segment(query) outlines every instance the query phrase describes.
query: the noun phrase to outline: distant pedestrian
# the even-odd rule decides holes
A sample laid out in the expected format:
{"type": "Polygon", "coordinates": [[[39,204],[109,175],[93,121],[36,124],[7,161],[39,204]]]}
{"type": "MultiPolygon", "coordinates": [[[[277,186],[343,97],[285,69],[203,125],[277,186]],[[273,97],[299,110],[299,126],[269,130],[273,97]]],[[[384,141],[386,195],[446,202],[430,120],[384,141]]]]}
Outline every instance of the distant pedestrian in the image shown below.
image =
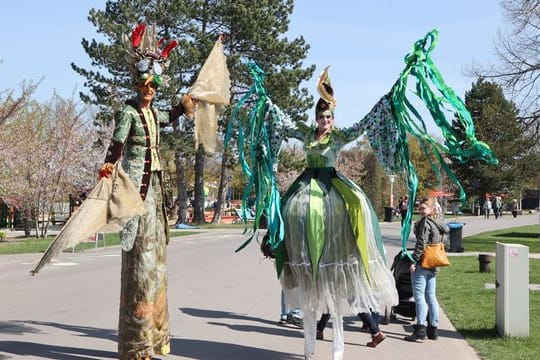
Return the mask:
{"type": "Polygon", "coordinates": [[[518,208],[518,203],[516,199],[513,199],[513,201],[511,205],[511,211],[514,218],[518,217],[517,216],[518,208]]]}
{"type": "Polygon", "coordinates": [[[493,208],[494,214],[496,219],[501,218],[502,218],[502,206],[503,208],[501,197],[495,195],[493,203],[493,208]]]}
{"type": "Polygon", "coordinates": [[[399,210],[401,214],[401,226],[403,226],[404,221],[408,211],[408,196],[405,196],[400,202],[398,205],[399,210]]]}
{"type": "Polygon", "coordinates": [[[486,196],[483,206],[484,216],[485,219],[489,219],[489,217],[492,207],[492,203],[489,198],[489,197],[486,196]]]}
{"type": "Polygon", "coordinates": [[[443,219],[443,215],[442,208],[439,202],[438,202],[437,198],[433,198],[434,204],[434,212],[433,216],[435,219],[439,219],[441,220],[443,219]]]}

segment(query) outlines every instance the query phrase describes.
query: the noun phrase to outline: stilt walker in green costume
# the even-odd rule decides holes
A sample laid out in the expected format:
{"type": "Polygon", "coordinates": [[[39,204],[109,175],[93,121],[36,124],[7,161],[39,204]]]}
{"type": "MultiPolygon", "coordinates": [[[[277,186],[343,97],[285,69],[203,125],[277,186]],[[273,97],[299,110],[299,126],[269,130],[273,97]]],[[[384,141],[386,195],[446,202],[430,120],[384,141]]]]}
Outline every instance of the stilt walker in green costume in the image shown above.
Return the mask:
{"type": "Polygon", "coordinates": [[[252,145],[248,164],[242,151],[239,158],[257,193],[257,211],[268,215],[268,245],[275,253],[277,269],[285,288],[296,288],[304,318],[305,355],[310,358],[315,352],[317,312],[329,312],[334,320],[333,333],[333,347],[334,359],[342,359],[344,348],[342,316],[373,311],[384,312],[385,308],[397,304],[398,299],[393,277],[386,263],[377,217],[368,199],[359,187],[336,170],[334,166],[338,153],[343,146],[359,137],[359,124],[339,131],[334,125],[334,109],[336,104],[326,68],[320,76],[318,86],[321,97],[316,108],[316,128],[300,124],[286,123],[283,114],[268,99],[263,86],[263,72],[252,63],[251,70],[256,82],[254,90],[259,96],[258,107],[252,110],[247,131],[239,125],[239,149],[244,140],[252,145]],[[273,171],[282,137],[291,137],[304,141],[307,158],[307,167],[282,198],[276,197],[271,185],[275,183],[273,171]]]}
{"type": "Polygon", "coordinates": [[[109,176],[114,164],[121,159],[122,166],[138,189],[147,209],[147,213],[128,222],[121,232],[122,253],[121,283],[118,346],[119,360],[150,359],[154,355],[167,355],[170,351],[168,302],[167,297],[167,261],[166,246],[169,240],[167,218],[163,202],[162,171],[158,152],[160,135],[160,127],[178,119],[181,114],[193,115],[194,102],[185,94],[181,103],[168,112],[159,111],[152,104],[158,88],[163,82],[162,70],[166,67],[168,54],[177,44],[173,40],[163,49],[159,48],[154,27],[141,24],[133,32],[131,38],[126,37],[125,43],[137,97],[127,101],[125,107],[116,114],[114,132],[100,176],[109,176]]]}
{"type": "MultiPolygon", "coordinates": [[[[458,163],[464,163],[471,159],[480,159],[490,163],[497,162],[488,146],[476,138],[471,117],[460,98],[446,84],[429,55],[437,43],[438,32],[434,30],[414,44],[412,52],[405,57],[406,66],[389,92],[381,98],[369,113],[351,127],[340,129],[334,126],[334,112],[336,104],[327,69],[322,72],[316,87],[321,97],[316,106],[316,127],[312,128],[300,122],[287,124],[283,115],[269,99],[264,88],[264,73],[255,65],[249,66],[256,83],[246,97],[256,94],[259,98],[247,121],[238,120],[233,115],[228,134],[229,138],[232,126],[238,124],[240,161],[249,181],[244,197],[254,190],[257,196],[256,207],[257,219],[264,213],[269,219],[269,229],[262,248],[275,257],[277,272],[286,288],[296,287],[304,318],[305,358],[313,358],[315,347],[317,312],[329,312],[334,320],[333,360],[342,359],[344,346],[342,316],[372,311],[383,312],[387,306],[398,304],[394,279],[387,266],[377,218],[366,196],[359,187],[336,170],[333,165],[341,148],[365,133],[382,166],[390,174],[403,174],[407,182],[410,202],[408,214],[401,232],[403,256],[409,256],[406,247],[410,231],[410,222],[417,186],[416,172],[409,158],[408,136],[413,136],[419,141],[427,159],[432,154],[437,162],[431,165],[438,175],[443,170],[457,187],[462,201],[466,199],[462,187],[443,159],[443,155],[458,163]],[[276,166],[279,149],[278,142],[287,137],[303,139],[307,158],[307,168],[280,199],[277,195],[276,179],[273,172],[276,166]],[[409,78],[415,78],[415,93],[427,108],[444,137],[444,143],[439,142],[427,133],[425,123],[407,97],[409,78]],[[457,132],[447,117],[450,112],[461,131],[457,132]],[[246,142],[249,146],[249,159],[242,153],[246,142]]],[[[247,101],[245,97],[239,103],[232,115],[247,101]]],[[[252,227],[257,230],[257,220],[252,227]]],[[[238,249],[247,245],[250,239],[238,249]]]]}
{"type": "Polygon", "coordinates": [[[342,315],[354,315],[372,310],[384,313],[385,308],[397,304],[398,300],[393,277],[387,266],[377,218],[368,198],[358,186],[335,169],[335,162],[342,147],[360,136],[358,124],[346,129],[339,129],[334,126],[334,112],[336,105],[327,69],[319,77],[317,88],[321,97],[317,103],[315,111],[316,119],[316,129],[298,127],[295,137],[303,138],[307,161],[307,167],[282,198],[282,216],[284,224],[284,243],[286,252],[283,256],[283,284],[296,287],[303,314],[306,358],[312,356],[315,351],[316,323],[317,313],[328,311],[333,319],[333,359],[342,359],[344,350],[342,315]]]}

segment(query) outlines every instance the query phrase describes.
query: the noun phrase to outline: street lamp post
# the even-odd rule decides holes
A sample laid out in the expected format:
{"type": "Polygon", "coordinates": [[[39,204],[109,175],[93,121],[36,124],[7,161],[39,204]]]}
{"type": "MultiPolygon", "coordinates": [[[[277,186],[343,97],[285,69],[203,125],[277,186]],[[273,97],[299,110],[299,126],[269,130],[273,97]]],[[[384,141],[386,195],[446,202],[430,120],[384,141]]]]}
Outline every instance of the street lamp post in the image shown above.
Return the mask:
{"type": "Polygon", "coordinates": [[[390,207],[394,208],[394,203],[393,190],[393,186],[395,179],[395,175],[391,174],[393,175],[389,175],[390,187],[390,207]]]}
{"type": "MultiPolygon", "coordinates": [[[[540,226],[540,182],[539,180],[539,184],[537,192],[538,198],[538,207],[537,209],[539,217],[539,228],[540,226]]],[[[539,232],[539,239],[540,237],[540,230],[539,232]]]]}
{"type": "Polygon", "coordinates": [[[384,221],[388,222],[392,222],[393,218],[394,211],[393,190],[393,184],[395,179],[395,175],[389,175],[390,187],[390,202],[389,206],[385,206],[384,209],[384,221]]]}

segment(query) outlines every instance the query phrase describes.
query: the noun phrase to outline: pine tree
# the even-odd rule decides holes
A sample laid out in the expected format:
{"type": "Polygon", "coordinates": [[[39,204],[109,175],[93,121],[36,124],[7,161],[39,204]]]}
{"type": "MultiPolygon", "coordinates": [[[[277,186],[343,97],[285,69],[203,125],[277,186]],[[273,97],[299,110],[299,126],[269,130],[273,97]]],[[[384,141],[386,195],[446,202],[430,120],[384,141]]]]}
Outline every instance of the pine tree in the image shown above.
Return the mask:
{"type": "MultiPolygon", "coordinates": [[[[475,194],[482,199],[485,193],[499,193],[515,191],[521,188],[522,184],[538,172],[538,156],[534,149],[535,142],[524,130],[524,126],[517,120],[518,112],[516,105],[506,99],[500,86],[480,78],[472,86],[471,90],[465,93],[465,103],[471,113],[475,126],[478,140],[486,142],[491,148],[499,161],[499,165],[490,165],[480,161],[472,161],[467,164],[452,163],[453,168],[465,189],[467,193],[475,194]]],[[[460,132],[457,128],[458,137],[460,132]]]]}
{"type": "MultiPolygon", "coordinates": [[[[176,102],[180,94],[185,92],[193,82],[219,34],[225,33],[228,39],[224,46],[232,82],[231,106],[248,90],[252,82],[244,60],[254,60],[268,75],[266,81],[267,88],[273,100],[295,120],[305,119],[305,111],[312,106],[313,101],[306,88],[300,88],[300,83],[312,77],[314,66],[303,67],[303,62],[310,47],[301,36],[291,40],[285,37],[289,24],[289,17],[293,10],[293,0],[260,0],[256,2],[248,0],[189,0],[185,1],[167,0],[112,0],[106,2],[104,10],[91,10],[88,18],[104,38],[104,42],[82,39],[82,45],[92,61],[94,69],[85,69],[72,63],[72,68],[87,79],[86,84],[90,93],[80,93],[83,101],[99,106],[101,110],[98,121],[106,122],[112,120],[112,114],[131,93],[130,77],[124,58],[124,50],[121,43],[122,35],[128,33],[136,23],[142,20],[148,23],[155,23],[160,37],[173,38],[179,41],[179,47],[170,58],[169,75],[171,80],[158,94],[156,103],[165,107],[176,102]]],[[[202,181],[198,181],[195,191],[195,221],[204,221],[201,204],[202,198],[202,181]]],[[[193,157],[198,151],[176,144],[177,159],[193,157]]],[[[196,168],[202,178],[204,156],[198,152],[196,168]]],[[[186,136],[177,132],[173,136],[186,136]]]]}

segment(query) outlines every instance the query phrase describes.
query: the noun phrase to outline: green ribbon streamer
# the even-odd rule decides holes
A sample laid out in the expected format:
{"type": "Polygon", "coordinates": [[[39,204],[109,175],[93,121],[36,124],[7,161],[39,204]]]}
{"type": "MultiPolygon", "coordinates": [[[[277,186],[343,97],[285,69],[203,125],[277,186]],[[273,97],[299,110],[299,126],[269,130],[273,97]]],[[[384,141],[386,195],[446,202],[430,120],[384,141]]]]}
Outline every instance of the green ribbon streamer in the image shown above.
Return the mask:
{"type": "Polygon", "coordinates": [[[411,221],[418,184],[418,179],[416,171],[410,160],[407,138],[408,133],[418,140],[427,159],[430,159],[430,154],[434,154],[436,161],[430,163],[437,176],[441,175],[439,169],[442,169],[458,188],[460,201],[464,204],[466,199],[466,195],[463,188],[454,174],[444,160],[445,153],[462,164],[472,159],[479,159],[491,164],[497,164],[498,162],[488,145],[476,139],[474,125],[471,116],[464,103],[445,82],[440,72],[431,58],[431,52],[436,46],[438,42],[438,30],[433,30],[422,39],[415,42],[412,52],[406,55],[405,60],[406,66],[391,91],[392,105],[399,136],[397,144],[398,154],[398,159],[396,167],[390,170],[394,172],[405,172],[409,199],[408,210],[401,232],[403,254],[407,254],[406,246],[411,229],[411,221]],[[428,110],[445,139],[445,143],[441,144],[428,134],[423,119],[407,98],[406,94],[409,77],[415,77],[415,95],[419,97],[428,110]],[[445,108],[449,108],[453,111],[456,120],[464,130],[465,139],[460,139],[453,128],[445,113],[445,108]]]}
{"type": "Polygon", "coordinates": [[[271,145],[270,138],[274,136],[271,125],[279,124],[283,122],[282,118],[283,114],[271,101],[264,86],[264,71],[256,64],[250,61],[248,68],[254,80],[254,84],[233,109],[231,120],[228,125],[224,143],[226,151],[236,128],[239,159],[242,168],[243,178],[247,183],[242,196],[242,208],[243,220],[246,225],[244,233],[248,231],[246,212],[250,210],[247,205],[250,194],[255,193],[255,220],[252,227],[253,233],[236,251],[237,253],[250,243],[257,230],[262,216],[267,217],[269,239],[268,243],[274,250],[278,248],[284,237],[284,231],[280,208],[280,198],[273,165],[277,163],[280,148],[274,149],[271,145]],[[247,103],[254,104],[250,111],[245,111],[247,103]],[[247,112],[247,118],[241,116],[247,112]]]}

